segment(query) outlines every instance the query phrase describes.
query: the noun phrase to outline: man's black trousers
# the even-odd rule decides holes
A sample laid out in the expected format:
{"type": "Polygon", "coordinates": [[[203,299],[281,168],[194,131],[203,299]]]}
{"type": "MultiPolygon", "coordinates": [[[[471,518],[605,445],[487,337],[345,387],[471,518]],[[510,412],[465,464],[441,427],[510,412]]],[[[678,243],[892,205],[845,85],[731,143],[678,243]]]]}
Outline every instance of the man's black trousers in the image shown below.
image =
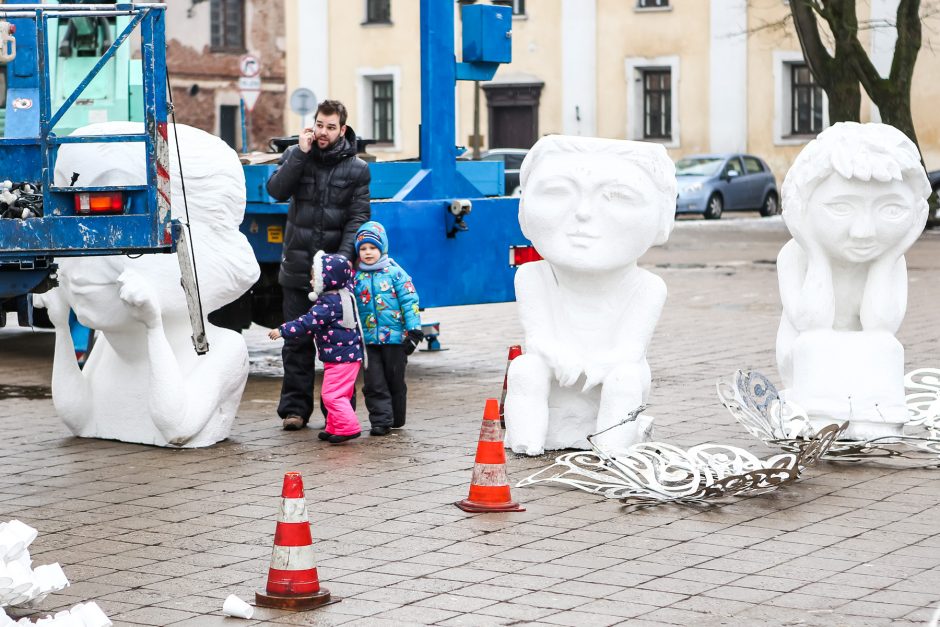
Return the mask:
{"type": "Polygon", "coordinates": [[[372,427],[404,427],[406,416],[406,402],[407,388],[405,380],[407,357],[405,344],[385,344],[383,345],[367,345],[368,365],[365,369],[363,391],[372,427]]]}
{"type": "MultiPolygon", "coordinates": [[[[306,423],[309,419],[313,409],[316,351],[312,335],[305,335],[290,339],[285,339],[282,351],[282,359],[284,372],[280,400],[277,412],[281,419],[293,414],[300,416],[306,423]]],[[[313,304],[308,297],[309,291],[284,287],[282,306],[285,321],[291,321],[306,313],[313,304]]],[[[320,400],[321,413],[326,416],[326,408],[320,400]]],[[[351,400],[352,408],[356,410],[355,393],[351,400]]]]}

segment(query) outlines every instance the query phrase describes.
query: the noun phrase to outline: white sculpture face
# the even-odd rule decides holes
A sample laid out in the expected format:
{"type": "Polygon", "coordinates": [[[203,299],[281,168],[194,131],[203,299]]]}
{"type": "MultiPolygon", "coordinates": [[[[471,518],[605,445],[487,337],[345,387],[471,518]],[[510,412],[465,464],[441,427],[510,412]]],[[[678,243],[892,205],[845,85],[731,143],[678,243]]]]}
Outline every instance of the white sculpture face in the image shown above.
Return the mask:
{"type": "Polygon", "coordinates": [[[591,271],[606,270],[625,267],[635,262],[656,240],[661,227],[660,206],[662,199],[645,172],[634,164],[607,154],[546,154],[526,183],[521,211],[523,216],[526,234],[543,257],[553,265],[591,271]]]}
{"type": "Polygon", "coordinates": [[[832,173],[820,183],[810,196],[805,218],[807,239],[816,241],[832,261],[855,263],[870,262],[899,246],[917,224],[919,218],[914,208],[917,201],[910,186],[902,181],[893,180],[888,182],[848,180],[837,173],[832,173]]]}

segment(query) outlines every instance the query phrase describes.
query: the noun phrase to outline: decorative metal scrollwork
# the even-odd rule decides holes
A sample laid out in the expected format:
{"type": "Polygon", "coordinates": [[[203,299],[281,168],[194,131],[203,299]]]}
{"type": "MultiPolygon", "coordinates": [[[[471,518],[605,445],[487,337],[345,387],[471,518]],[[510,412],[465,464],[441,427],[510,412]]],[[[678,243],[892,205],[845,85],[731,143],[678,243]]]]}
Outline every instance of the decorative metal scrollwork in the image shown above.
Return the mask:
{"type": "MultiPolygon", "coordinates": [[[[806,440],[817,436],[804,410],[794,404],[781,401],[777,389],[769,379],[759,372],[738,370],[732,376],[719,378],[716,385],[719,398],[739,423],[750,433],[767,444],[792,452],[801,450],[806,440]]],[[[840,440],[833,442],[824,454],[825,459],[845,461],[857,461],[865,459],[902,457],[922,457],[924,453],[940,459],[940,369],[923,368],[910,372],[905,378],[905,385],[909,393],[904,400],[912,418],[904,426],[903,434],[863,440],[840,440]]]]}
{"type": "MultiPolygon", "coordinates": [[[[745,450],[733,446],[717,444],[703,444],[686,450],[668,443],[649,442],[633,445],[625,451],[614,454],[600,449],[593,441],[594,436],[587,438],[593,450],[568,453],[557,457],[555,463],[520,481],[517,486],[522,487],[539,483],[556,483],[621,501],[628,505],[645,505],[669,502],[698,502],[746,494],[758,494],[773,490],[796,480],[802,471],[822,457],[843,430],[844,426],[831,425],[819,432],[818,437],[802,441],[797,450],[762,460],[745,450]]],[[[620,424],[632,421],[643,410],[642,406],[620,424]]]]}

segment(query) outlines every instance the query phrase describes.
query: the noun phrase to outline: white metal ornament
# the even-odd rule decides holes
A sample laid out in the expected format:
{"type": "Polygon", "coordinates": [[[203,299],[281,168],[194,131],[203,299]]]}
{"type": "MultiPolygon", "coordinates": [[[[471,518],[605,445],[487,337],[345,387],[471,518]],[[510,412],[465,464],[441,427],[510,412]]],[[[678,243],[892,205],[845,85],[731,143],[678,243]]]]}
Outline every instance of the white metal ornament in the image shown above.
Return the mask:
{"type": "MultiPolygon", "coordinates": [[[[636,444],[623,452],[610,454],[593,443],[596,434],[589,437],[593,452],[572,452],[557,457],[555,463],[520,481],[517,485],[523,487],[540,483],[556,483],[621,501],[626,505],[649,505],[670,502],[691,503],[734,496],[759,494],[771,491],[797,480],[805,469],[818,461],[843,431],[845,426],[832,425],[820,431],[815,438],[805,440],[793,451],[763,460],[743,449],[723,444],[704,444],[685,449],[662,442],[648,442],[636,444]]],[[[616,427],[633,421],[644,410],[641,406],[616,427]]]]}
{"type": "MultiPolygon", "coordinates": [[[[864,439],[837,440],[824,454],[824,459],[840,461],[858,461],[866,459],[902,457],[925,460],[933,464],[940,463],[940,370],[932,368],[921,368],[908,373],[904,379],[906,391],[905,402],[910,418],[903,426],[902,434],[864,439]]],[[[738,370],[732,376],[719,378],[717,382],[718,396],[737,421],[750,433],[767,444],[788,451],[799,450],[807,439],[817,436],[805,411],[794,403],[782,401],[775,385],[760,372],[738,370]]],[[[814,416],[816,422],[824,417],[814,416]]]]}

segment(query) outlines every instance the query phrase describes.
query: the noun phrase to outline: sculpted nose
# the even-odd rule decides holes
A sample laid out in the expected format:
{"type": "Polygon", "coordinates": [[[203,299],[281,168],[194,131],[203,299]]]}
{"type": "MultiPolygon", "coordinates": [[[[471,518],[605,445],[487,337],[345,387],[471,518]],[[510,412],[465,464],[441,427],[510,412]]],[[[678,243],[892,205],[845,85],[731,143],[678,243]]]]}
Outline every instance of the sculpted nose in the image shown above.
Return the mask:
{"type": "Polygon", "coordinates": [[[577,203],[575,212],[575,216],[579,221],[584,222],[590,219],[591,215],[591,210],[589,198],[585,196],[582,196],[577,203]]]}
{"type": "Polygon", "coordinates": [[[874,222],[869,212],[864,211],[858,213],[855,220],[853,222],[849,233],[850,237],[857,239],[869,239],[875,236],[874,222]]]}

